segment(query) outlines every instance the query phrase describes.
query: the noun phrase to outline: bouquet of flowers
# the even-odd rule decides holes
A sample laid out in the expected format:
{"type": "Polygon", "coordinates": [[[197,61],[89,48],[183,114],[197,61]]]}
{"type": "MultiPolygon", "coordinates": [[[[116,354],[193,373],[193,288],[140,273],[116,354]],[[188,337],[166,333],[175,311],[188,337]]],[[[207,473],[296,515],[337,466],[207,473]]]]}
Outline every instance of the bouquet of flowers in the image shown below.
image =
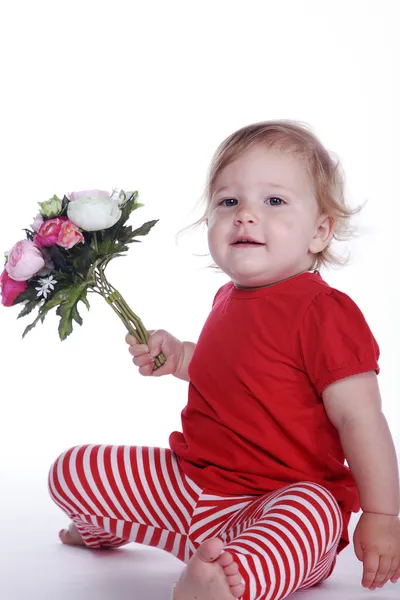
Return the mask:
{"type": "MultiPolygon", "coordinates": [[[[64,340],[73,330],[73,321],[82,325],[82,319],[78,311],[78,303],[83,302],[89,309],[88,292],[96,293],[103,297],[121,319],[128,331],[142,344],[148,344],[148,333],[139,317],[133,312],[119,292],[108,281],[104,272],[110,261],[128,251],[128,245],[139,241],[137,237],[147,235],[158,220],[149,221],[134,230],[126,223],[132,212],[143,205],[138,203],[138,193],[113,190],[112,194],[99,190],[73,192],[61,199],[54,195],[51,199],[39,203],[40,211],[29,229],[24,229],[27,238],[17,242],[6,255],[5,268],[0,277],[2,305],[10,306],[22,303],[23,307],[17,318],[25,316],[38,308],[36,319],[24,329],[23,338],[41,320],[42,324],[50,309],[56,308],[56,313],[60,318],[58,330],[60,339],[64,340]]],[[[161,354],[155,359],[155,368],[160,367],[167,359],[161,354]]]]}

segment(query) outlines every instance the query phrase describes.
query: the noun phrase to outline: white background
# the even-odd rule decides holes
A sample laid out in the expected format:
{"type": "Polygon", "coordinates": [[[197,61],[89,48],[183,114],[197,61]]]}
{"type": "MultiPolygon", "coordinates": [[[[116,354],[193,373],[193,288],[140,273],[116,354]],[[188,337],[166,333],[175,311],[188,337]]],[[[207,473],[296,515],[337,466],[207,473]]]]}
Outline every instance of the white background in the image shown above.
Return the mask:
{"type": "MultiPolygon", "coordinates": [[[[217,145],[235,129],[253,122],[275,118],[292,118],[308,123],[329,149],[339,155],[347,174],[349,204],[368,203],[358,220],[361,235],[349,245],[353,261],[345,269],[323,273],[330,284],[349,294],[360,305],[381,347],[381,386],[384,407],[394,438],[400,438],[399,397],[400,386],[398,341],[400,334],[398,278],[398,162],[398,52],[395,13],[397,2],[385,1],[208,1],[196,2],[46,1],[16,1],[2,4],[0,11],[1,108],[0,115],[1,190],[0,251],[10,250],[37,213],[37,202],[75,190],[116,187],[139,190],[144,207],[135,213],[131,223],[136,226],[149,219],[161,219],[148,237],[109,267],[108,276],[148,328],[166,328],[179,338],[196,341],[215,293],[227,279],[206,268],[211,260],[192,256],[207,253],[205,230],[183,235],[176,246],[175,234],[201,214],[196,204],[201,196],[209,162],[217,145]]],[[[89,313],[82,307],[83,324],[62,344],[58,338],[56,317],[49,317],[21,342],[21,333],[33,316],[16,321],[20,307],[0,309],[1,378],[0,470],[22,481],[30,475],[44,480],[51,462],[65,449],[81,442],[166,446],[171,431],[180,428],[180,412],[186,402],[187,384],[171,377],[142,378],[133,366],[124,341],[125,329],[108,305],[96,295],[89,313]]]]}

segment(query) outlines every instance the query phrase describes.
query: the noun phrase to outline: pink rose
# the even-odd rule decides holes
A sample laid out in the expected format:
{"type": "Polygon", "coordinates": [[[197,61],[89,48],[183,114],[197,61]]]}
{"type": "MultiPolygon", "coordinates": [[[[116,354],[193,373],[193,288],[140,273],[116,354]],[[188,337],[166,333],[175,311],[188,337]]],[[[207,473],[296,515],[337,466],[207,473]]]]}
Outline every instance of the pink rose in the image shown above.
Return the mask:
{"type": "Polygon", "coordinates": [[[27,285],[26,281],[16,281],[10,278],[6,270],[4,270],[0,277],[0,286],[2,299],[1,301],[4,306],[11,306],[18,295],[26,289],[27,285]]]}
{"type": "Polygon", "coordinates": [[[34,239],[34,242],[38,248],[47,247],[57,245],[68,249],[81,242],[84,242],[84,238],[78,227],[66,217],[59,217],[47,220],[43,223],[34,239]]]}
{"type": "Polygon", "coordinates": [[[32,227],[33,231],[38,232],[44,220],[42,215],[40,214],[38,214],[35,218],[32,224],[31,225],[31,229],[32,227]]]}
{"type": "Polygon", "coordinates": [[[61,226],[57,242],[57,246],[58,245],[64,248],[69,249],[79,243],[84,243],[84,237],[77,226],[73,223],[67,219],[61,226]]]}
{"type": "Polygon", "coordinates": [[[58,240],[62,224],[69,219],[66,217],[59,217],[47,220],[41,225],[41,226],[34,239],[34,243],[38,248],[52,246],[56,245],[58,240]]]}
{"type": "Polygon", "coordinates": [[[39,271],[41,270],[45,263],[43,256],[39,249],[35,246],[34,242],[28,240],[24,240],[16,243],[10,251],[5,268],[10,277],[16,281],[25,281],[29,279],[39,271]]]}

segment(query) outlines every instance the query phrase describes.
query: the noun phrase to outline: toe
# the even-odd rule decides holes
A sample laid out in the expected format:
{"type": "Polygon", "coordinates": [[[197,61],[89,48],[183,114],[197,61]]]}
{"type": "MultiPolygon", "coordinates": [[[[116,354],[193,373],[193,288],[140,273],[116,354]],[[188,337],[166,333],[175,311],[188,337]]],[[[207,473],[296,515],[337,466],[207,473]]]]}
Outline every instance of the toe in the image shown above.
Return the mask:
{"type": "Polygon", "coordinates": [[[230,587],[230,592],[233,596],[235,598],[241,598],[243,595],[245,590],[245,586],[242,584],[241,584],[234,586],[230,587]]]}
{"type": "Polygon", "coordinates": [[[239,572],[239,568],[237,564],[238,563],[233,562],[233,563],[227,566],[228,567],[223,567],[225,575],[235,575],[239,572]]]}
{"type": "Polygon", "coordinates": [[[227,552],[224,552],[218,559],[218,563],[224,568],[234,563],[234,559],[231,553],[227,552]]]}
{"type": "Polygon", "coordinates": [[[230,575],[226,577],[228,583],[230,587],[234,587],[240,585],[242,581],[241,575],[238,573],[234,575],[230,575]]]}
{"type": "Polygon", "coordinates": [[[62,543],[68,545],[83,546],[85,545],[80,534],[79,533],[75,525],[72,522],[69,527],[69,528],[61,530],[59,533],[59,537],[62,543]]]}
{"type": "Polygon", "coordinates": [[[217,538],[213,538],[205,542],[198,548],[197,553],[200,558],[205,562],[213,562],[217,560],[223,549],[223,541],[217,538]]]}
{"type": "Polygon", "coordinates": [[[72,542],[70,534],[68,530],[67,529],[63,529],[59,531],[59,538],[63,544],[65,544],[70,545],[72,542]]]}

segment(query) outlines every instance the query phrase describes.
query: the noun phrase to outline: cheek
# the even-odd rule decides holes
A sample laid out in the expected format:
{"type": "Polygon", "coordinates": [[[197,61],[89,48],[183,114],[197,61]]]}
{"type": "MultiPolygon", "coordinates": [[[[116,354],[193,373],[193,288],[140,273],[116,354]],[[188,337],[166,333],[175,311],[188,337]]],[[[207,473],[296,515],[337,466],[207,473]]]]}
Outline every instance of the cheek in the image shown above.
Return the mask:
{"type": "Polygon", "coordinates": [[[284,218],[277,220],[276,224],[276,228],[283,233],[284,232],[293,236],[297,238],[303,236],[310,228],[309,220],[304,218],[305,215],[293,213],[288,214],[284,215],[284,218]]]}
{"type": "Polygon", "coordinates": [[[208,228],[207,233],[209,249],[214,260],[220,256],[223,249],[225,247],[225,243],[229,236],[229,232],[224,222],[212,216],[210,216],[208,224],[208,228]]]}
{"type": "Polygon", "coordinates": [[[210,248],[214,248],[217,244],[220,237],[219,229],[217,225],[214,223],[210,222],[208,228],[207,237],[208,235],[208,241],[210,248]]]}
{"type": "Polygon", "coordinates": [[[225,220],[213,212],[209,217],[208,222],[208,235],[214,238],[218,235],[220,235],[226,230],[227,224],[225,220]]]}
{"type": "Polygon", "coordinates": [[[273,237],[285,239],[288,235],[292,237],[297,235],[299,230],[299,219],[298,215],[290,214],[281,214],[267,220],[265,227],[268,235],[273,237]]]}
{"type": "Polygon", "coordinates": [[[214,228],[221,220],[220,216],[218,215],[218,211],[215,209],[211,209],[208,214],[207,221],[208,219],[208,226],[212,228],[214,228]]]}

